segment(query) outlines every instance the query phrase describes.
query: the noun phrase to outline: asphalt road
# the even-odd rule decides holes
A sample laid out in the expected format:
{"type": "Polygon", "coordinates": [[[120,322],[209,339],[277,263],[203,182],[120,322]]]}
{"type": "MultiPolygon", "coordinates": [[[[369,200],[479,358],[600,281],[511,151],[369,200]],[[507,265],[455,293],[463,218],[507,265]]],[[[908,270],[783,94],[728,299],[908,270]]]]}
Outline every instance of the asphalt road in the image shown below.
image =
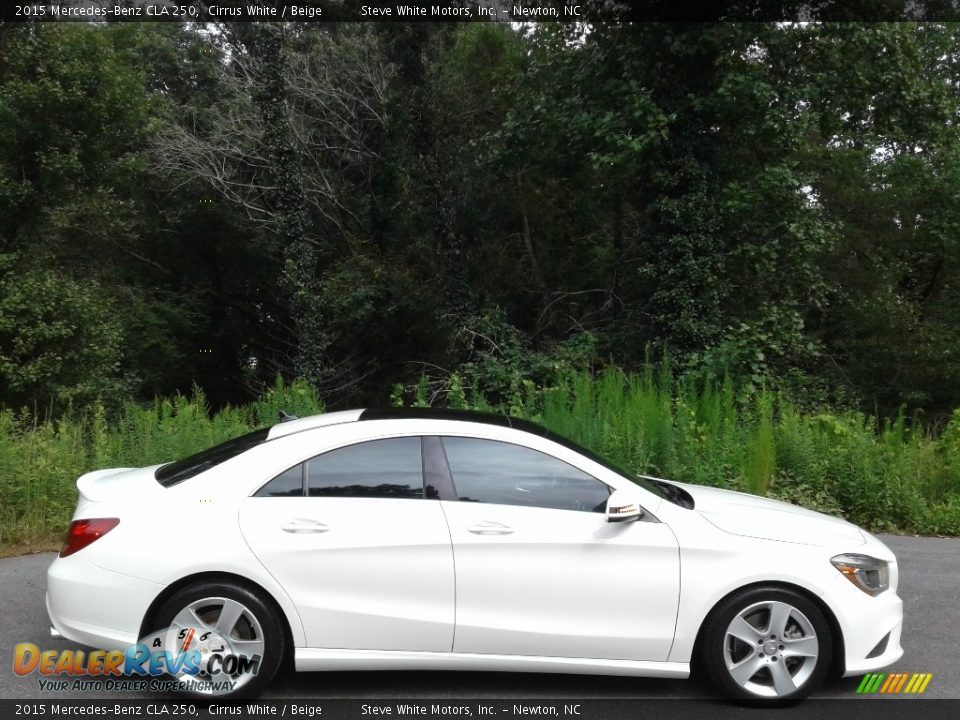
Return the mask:
{"type": "MultiPolygon", "coordinates": [[[[695,681],[564,675],[442,672],[290,673],[277,678],[263,697],[278,699],[308,698],[433,699],[475,698],[583,699],[693,699],[713,697],[710,689],[695,681]]],[[[916,698],[960,698],[960,587],[960,539],[881,536],[899,558],[901,572],[899,592],[905,603],[904,658],[889,670],[934,673],[925,695],[916,698]]],[[[19,642],[32,642],[44,649],[64,649],[78,646],[65,640],[51,638],[44,602],[45,572],[54,555],[47,553],[0,560],[0,699],[91,699],[91,694],[78,689],[51,693],[40,690],[36,674],[22,678],[12,672],[13,647],[19,642]]],[[[843,699],[864,698],[855,694],[858,678],[831,680],[814,697],[843,699]]],[[[136,693],[97,693],[96,698],[137,699],[136,693]]]]}

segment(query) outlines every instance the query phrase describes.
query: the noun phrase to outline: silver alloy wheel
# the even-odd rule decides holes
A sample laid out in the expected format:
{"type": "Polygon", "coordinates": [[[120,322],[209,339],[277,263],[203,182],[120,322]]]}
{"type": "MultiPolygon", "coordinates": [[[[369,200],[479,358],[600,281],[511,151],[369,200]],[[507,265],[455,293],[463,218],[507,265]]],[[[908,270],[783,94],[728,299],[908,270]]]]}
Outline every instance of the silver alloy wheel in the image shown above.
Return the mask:
{"type": "Polygon", "coordinates": [[[193,601],[178,612],[166,634],[165,647],[175,655],[186,650],[199,650],[201,673],[194,675],[183,672],[175,674],[176,679],[182,682],[193,692],[206,695],[218,695],[241,688],[256,676],[263,656],[265,645],[261,624],[253,612],[242,603],[226,597],[210,597],[193,601]],[[222,660],[230,656],[245,659],[249,663],[239,668],[225,668],[222,660]],[[221,661],[213,664],[217,666],[212,674],[206,671],[214,655],[220,655],[221,661]],[[229,690],[223,690],[225,683],[232,683],[229,690]],[[181,630],[186,630],[187,635],[181,638],[181,630]]]}
{"type": "Polygon", "coordinates": [[[724,638],[724,661],[730,677],[744,689],[754,695],[764,697],[779,697],[791,694],[807,682],[816,668],[819,652],[819,643],[813,625],[806,615],[793,605],[780,601],[764,601],[749,605],[735,616],[728,625],[724,638]]]}

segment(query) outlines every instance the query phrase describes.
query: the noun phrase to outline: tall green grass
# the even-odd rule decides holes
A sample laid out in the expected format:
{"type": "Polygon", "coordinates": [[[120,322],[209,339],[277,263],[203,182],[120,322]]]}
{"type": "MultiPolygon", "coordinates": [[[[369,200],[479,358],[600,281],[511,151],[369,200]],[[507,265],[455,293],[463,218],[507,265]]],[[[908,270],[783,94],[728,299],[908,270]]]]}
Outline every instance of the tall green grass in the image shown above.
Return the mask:
{"type": "MultiPolygon", "coordinates": [[[[870,529],[960,535],[960,409],[939,435],[901,416],[879,426],[873,417],[846,411],[805,412],[784,398],[765,390],[739,397],[730,383],[706,386],[677,381],[667,366],[635,375],[610,369],[600,374],[572,373],[546,388],[518,380],[510,396],[494,403],[457,375],[448,378],[438,394],[437,383],[424,381],[408,392],[396,390],[392,402],[425,405],[438,399],[451,407],[507,412],[541,423],[635,472],[767,495],[845,517],[870,529]]],[[[52,423],[36,423],[29,417],[0,411],[0,549],[51,546],[64,531],[76,504],[75,479],[84,472],[101,467],[144,466],[184,456],[234,436],[275,422],[281,409],[302,415],[323,411],[318,395],[305,383],[279,383],[252,405],[210,413],[202,392],[157,401],[148,406],[129,404],[112,417],[98,404],[52,423]]]]}
{"type": "Polygon", "coordinates": [[[302,415],[321,413],[323,406],[314,390],[302,381],[287,385],[280,381],[257,401],[240,409],[229,407],[211,415],[203,392],[196,388],[192,395],[160,400],[147,407],[129,403],[114,417],[108,417],[103,407],[96,404],[81,412],[74,412],[55,422],[36,423],[27,415],[16,416],[9,410],[0,411],[0,548],[50,546],[65,530],[77,502],[75,483],[78,476],[96,468],[145,466],[183,457],[256,428],[275,423],[280,410],[302,415]]]}
{"type": "MultiPolygon", "coordinates": [[[[803,412],[786,398],[764,390],[739,398],[730,381],[718,386],[676,382],[668,366],[637,375],[608,370],[595,377],[585,373],[571,374],[549,388],[520,383],[500,409],[536,421],[635,472],[770,496],[847,518],[872,530],[960,535],[960,409],[939,436],[901,416],[879,427],[874,418],[850,411],[803,412]]],[[[482,409],[491,407],[485,399],[462,389],[465,381],[455,376],[446,402],[453,407],[482,409]]]]}

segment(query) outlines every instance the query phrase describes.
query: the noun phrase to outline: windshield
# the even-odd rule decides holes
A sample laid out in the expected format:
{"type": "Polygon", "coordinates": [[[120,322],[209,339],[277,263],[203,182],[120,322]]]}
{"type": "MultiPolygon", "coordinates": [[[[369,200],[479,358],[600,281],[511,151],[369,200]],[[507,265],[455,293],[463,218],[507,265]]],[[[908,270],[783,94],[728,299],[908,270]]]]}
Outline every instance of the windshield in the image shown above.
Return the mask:
{"type": "Polygon", "coordinates": [[[168,487],[193,477],[242,453],[267,440],[269,429],[261,429],[227,441],[180,460],[166,464],[156,470],[155,477],[162,486],[168,487]]]}

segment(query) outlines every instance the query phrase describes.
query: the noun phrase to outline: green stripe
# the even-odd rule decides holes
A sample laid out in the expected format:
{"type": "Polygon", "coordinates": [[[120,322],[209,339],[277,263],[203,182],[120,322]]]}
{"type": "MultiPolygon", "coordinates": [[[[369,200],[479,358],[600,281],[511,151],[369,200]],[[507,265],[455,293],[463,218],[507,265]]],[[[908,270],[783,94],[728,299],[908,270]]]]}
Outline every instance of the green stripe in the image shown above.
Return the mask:
{"type": "Polygon", "coordinates": [[[884,673],[872,673],[864,676],[856,692],[862,694],[876,693],[878,691],[887,675],[884,673]]]}

